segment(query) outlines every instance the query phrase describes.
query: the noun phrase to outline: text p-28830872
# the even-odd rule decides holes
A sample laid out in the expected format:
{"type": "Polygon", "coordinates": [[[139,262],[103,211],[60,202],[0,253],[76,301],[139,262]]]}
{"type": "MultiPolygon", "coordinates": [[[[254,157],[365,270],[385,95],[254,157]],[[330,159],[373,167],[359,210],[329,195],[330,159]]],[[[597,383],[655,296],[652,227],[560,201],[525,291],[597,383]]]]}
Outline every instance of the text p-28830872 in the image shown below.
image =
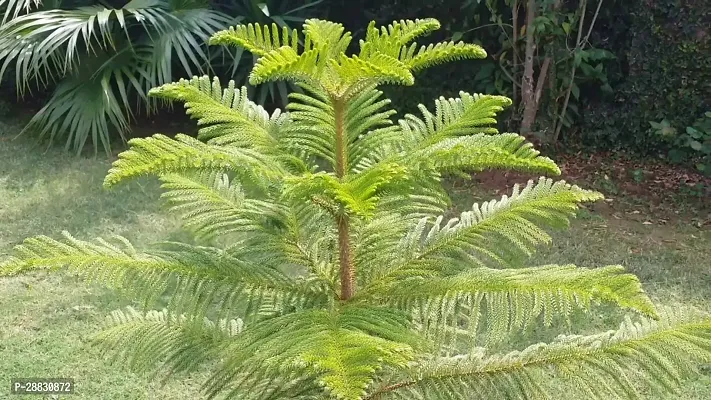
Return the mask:
{"type": "Polygon", "coordinates": [[[69,378],[13,378],[11,381],[11,394],[70,394],[74,393],[74,380],[69,378]]]}

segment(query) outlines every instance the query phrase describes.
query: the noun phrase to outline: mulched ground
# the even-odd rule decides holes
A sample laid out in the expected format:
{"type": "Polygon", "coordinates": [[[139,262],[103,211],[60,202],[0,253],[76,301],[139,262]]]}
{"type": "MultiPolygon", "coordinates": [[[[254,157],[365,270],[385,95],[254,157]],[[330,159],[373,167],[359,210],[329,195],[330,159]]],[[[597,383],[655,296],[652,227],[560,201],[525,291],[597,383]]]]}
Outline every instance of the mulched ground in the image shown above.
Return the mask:
{"type": "MultiPolygon", "coordinates": [[[[659,224],[671,219],[680,219],[687,220],[695,225],[711,227],[711,177],[704,176],[694,170],[654,160],[643,160],[627,158],[618,154],[606,153],[586,154],[562,154],[554,157],[562,171],[562,179],[586,188],[592,188],[606,195],[606,202],[594,205],[595,210],[614,216],[619,213],[623,213],[627,216],[637,214],[642,218],[654,218],[659,224]]],[[[474,182],[495,193],[506,193],[516,183],[522,183],[539,176],[513,172],[487,171],[474,175],[474,182]]]]}

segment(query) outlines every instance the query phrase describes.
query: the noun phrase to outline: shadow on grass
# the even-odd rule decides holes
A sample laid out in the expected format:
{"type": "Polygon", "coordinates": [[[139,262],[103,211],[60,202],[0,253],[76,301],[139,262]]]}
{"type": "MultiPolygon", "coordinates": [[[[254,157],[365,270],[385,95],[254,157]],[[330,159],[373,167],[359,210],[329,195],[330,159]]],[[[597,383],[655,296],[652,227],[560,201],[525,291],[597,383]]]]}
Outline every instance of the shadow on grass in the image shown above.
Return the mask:
{"type": "Polygon", "coordinates": [[[156,237],[166,238],[176,233],[177,223],[161,210],[159,195],[159,185],[156,179],[142,179],[123,184],[108,190],[102,187],[103,180],[110,166],[110,161],[101,158],[93,159],[75,157],[59,149],[52,149],[46,153],[21,138],[13,141],[0,142],[0,253],[6,252],[9,246],[19,243],[26,237],[42,234],[57,238],[64,229],[83,239],[99,235],[116,234],[125,235],[142,243],[156,237]]]}

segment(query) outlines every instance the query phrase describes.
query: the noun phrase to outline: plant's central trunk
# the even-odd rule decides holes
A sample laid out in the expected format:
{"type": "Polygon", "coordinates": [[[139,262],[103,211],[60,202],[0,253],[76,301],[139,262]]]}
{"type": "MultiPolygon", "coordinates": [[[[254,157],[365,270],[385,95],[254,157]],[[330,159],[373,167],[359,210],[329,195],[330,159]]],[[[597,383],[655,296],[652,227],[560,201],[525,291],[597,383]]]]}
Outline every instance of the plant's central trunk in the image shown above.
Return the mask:
{"type": "Polygon", "coordinates": [[[352,259],[350,238],[349,233],[349,222],[347,216],[342,216],[338,218],[338,232],[339,254],[340,273],[341,283],[341,300],[349,300],[355,294],[355,273],[352,259]]]}
{"type": "MultiPolygon", "coordinates": [[[[341,300],[349,300],[355,294],[355,269],[353,263],[351,248],[349,228],[349,217],[344,210],[337,217],[339,257],[341,288],[341,300]]],[[[335,169],[337,177],[342,180],[346,174],[348,160],[347,157],[347,134],[345,131],[345,105],[343,99],[333,99],[334,108],[335,130],[335,169]]]]}

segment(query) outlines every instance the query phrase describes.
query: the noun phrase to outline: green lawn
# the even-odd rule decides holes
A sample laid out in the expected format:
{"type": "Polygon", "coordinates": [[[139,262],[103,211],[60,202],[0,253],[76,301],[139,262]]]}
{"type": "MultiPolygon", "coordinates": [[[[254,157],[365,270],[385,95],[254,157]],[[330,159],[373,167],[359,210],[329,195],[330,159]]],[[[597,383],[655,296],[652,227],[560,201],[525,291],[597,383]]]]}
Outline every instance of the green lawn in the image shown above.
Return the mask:
{"type": "MultiPolygon", "coordinates": [[[[197,399],[201,375],[171,381],[164,387],[109,363],[89,342],[108,312],[127,303],[103,288],[86,286],[72,277],[61,274],[38,274],[0,281],[0,399],[8,398],[9,380],[13,377],[73,377],[76,381],[77,393],[69,399],[197,399]]],[[[57,237],[65,230],[82,239],[111,234],[120,234],[139,244],[159,240],[185,237],[175,221],[160,211],[156,182],[144,180],[106,191],[100,187],[109,161],[71,158],[61,151],[32,147],[27,139],[12,141],[0,131],[0,259],[25,237],[40,234],[57,237]]],[[[711,232],[679,222],[669,222],[666,226],[645,225],[636,219],[607,219],[595,210],[582,213],[569,233],[559,234],[553,247],[542,252],[535,261],[555,263],[572,262],[582,266],[621,264],[640,276],[652,296],[660,303],[674,306],[693,305],[711,312],[711,232]]],[[[679,399],[711,399],[711,375],[689,384],[679,399]]],[[[574,324],[573,329],[583,331],[596,327],[612,328],[617,324],[615,316],[597,311],[586,324],[574,324]]],[[[458,202],[465,204],[481,200],[469,189],[457,189],[455,195],[458,202]]],[[[543,338],[551,333],[543,330],[537,333],[543,338]]]]}

